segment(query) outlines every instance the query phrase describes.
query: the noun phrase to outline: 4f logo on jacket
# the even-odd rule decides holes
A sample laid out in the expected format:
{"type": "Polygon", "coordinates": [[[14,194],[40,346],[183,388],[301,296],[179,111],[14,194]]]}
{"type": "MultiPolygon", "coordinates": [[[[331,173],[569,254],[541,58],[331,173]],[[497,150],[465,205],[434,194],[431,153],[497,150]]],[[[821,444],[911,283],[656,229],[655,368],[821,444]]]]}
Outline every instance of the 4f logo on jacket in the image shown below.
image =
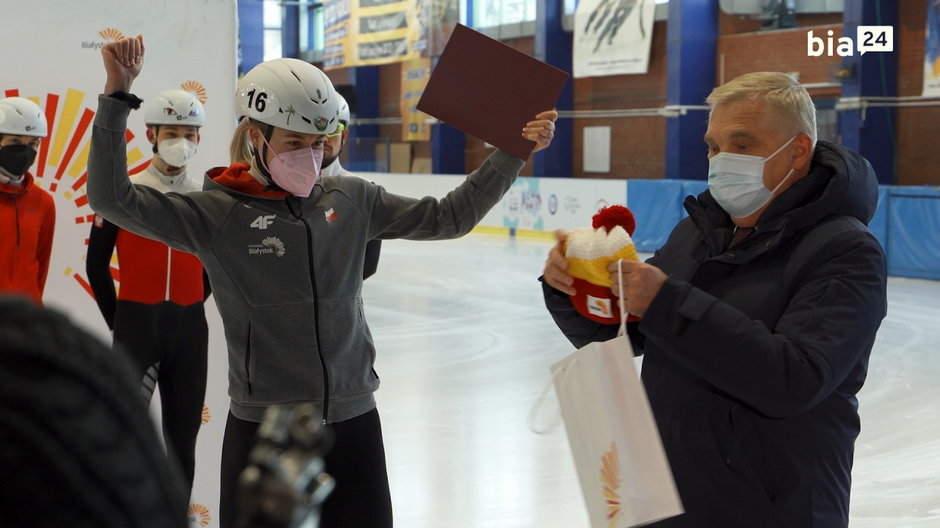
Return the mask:
{"type": "Polygon", "coordinates": [[[261,230],[267,229],[269,225],[271,225],[276,217],[276,215],[261,215],[256,218],[249,226],[261,230]]]}

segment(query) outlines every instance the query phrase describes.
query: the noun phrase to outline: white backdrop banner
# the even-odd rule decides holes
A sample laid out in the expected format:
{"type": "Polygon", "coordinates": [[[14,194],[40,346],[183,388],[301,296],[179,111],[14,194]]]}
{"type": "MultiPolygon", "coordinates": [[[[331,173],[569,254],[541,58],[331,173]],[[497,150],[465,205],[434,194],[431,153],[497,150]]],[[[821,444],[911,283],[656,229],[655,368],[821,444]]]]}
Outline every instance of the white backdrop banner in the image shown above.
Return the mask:
{"type": "Polygon", "coordinates": [[[655,10],[655,0],[580,0],[575,11],[575,23],[573,41],[573,74],[575,78],[624,74],[647,73],[648,67],[655,10]]]}
{"type": "MultiPolygon", "coordinates": [[[[211,166],[228,164],[228,145],[234,125],[233,97],[236,79],[236,3],[230,0],[201,0],[193,3],[174,0],[45,0],[41,2],[4,2],[3,17],[8,23],[0,34],[0,46],[5,50],[0,95],[29,97],[45,110],[51,126],[32,171],[39,185],[53,195],[58,215],[52,256],[44,297],[45,304],[67,313],[80,326],[110,342],[109,332],[90,293],[85,274],[86,245],[93,216],[85,195],[85,172],[93,119],[105,77],[99,48],[118,37],[143,34],[146,50],[145,65],[132,91],[144,100],[166,89],[185,87],[204,99],[208,121],[190,171],[200,175],[211,166]]],[[[221,439],[228,406],[225,344],[218,313],[211,301],[206,305],[210,328],[209,380],[202,429],[198,438],[196,476],[190,509],[192,526],[216,526],[221,439]]],[[[142,112],[134,112],[129,123],[128,161],[133,169],[152,159],[151,145],[146,140],[142,112]]]]}
{"type": "MultiPolygon", "coordinates": [[[[501,201],[481,221],[480,226],[507,228],[517,230],[549,231],[591,226],[593,215],[600,209],[609,205],[627,205],[627,180],[609,179],[519,177],[501,201]]],[[[442,197],[466,178],[462,175],[367,173],[359,175],[381,185],[391,192],[402,195],[416,197],[427,196],[442,197]]]]}
{"type": "Polygon", "coordinates": [[[501,214],[502,220],[499,225],[510,228],[552,231],[556,229],[570,229],[578,227],[591,227],[593,215],[600,209],[609,205],[626,205],[627,195],[627,180],[607,179],[567,178],[538,178],[524,177],[517,180],[502,201],[501,205],[496,208],[485,218],[484,223],[488,226],[493,214],[497,213],[501,214]]]}

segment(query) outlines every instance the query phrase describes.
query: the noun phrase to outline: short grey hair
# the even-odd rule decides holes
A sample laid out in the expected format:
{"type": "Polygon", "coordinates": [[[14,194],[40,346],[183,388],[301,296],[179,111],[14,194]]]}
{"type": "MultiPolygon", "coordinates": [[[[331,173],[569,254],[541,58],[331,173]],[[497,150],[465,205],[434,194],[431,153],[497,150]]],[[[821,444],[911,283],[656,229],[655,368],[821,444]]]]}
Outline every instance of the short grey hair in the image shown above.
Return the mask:
{"type": "Polygon", "coordinates": [[[777,72],[752,72],[740,76],[714,89],[705,100],[711,111],[716,107],[746,99],[760,98],[785,118],[792,120],[797,131],[806,133],[810,138],[814,147],[817,140],[816,111],[814,104],[806,89],[801,86],[797,80],[788,74],[777,72]]]}

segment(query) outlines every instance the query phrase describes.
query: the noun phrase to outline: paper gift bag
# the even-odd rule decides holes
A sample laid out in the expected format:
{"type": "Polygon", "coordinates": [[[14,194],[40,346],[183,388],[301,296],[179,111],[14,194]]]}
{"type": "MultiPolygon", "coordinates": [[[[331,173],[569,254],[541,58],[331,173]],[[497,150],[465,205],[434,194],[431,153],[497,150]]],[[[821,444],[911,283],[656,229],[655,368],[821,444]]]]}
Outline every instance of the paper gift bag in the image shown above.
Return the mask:
{"type": "Polygon", "coordinates": [[[551,367],[555,388],[592,528],[623,528],[641,525],[680,514],[683,510],[644,388],[636,370],[632,348],[626,336],[622,335],[609,341],[588,344],[551,367]]]}

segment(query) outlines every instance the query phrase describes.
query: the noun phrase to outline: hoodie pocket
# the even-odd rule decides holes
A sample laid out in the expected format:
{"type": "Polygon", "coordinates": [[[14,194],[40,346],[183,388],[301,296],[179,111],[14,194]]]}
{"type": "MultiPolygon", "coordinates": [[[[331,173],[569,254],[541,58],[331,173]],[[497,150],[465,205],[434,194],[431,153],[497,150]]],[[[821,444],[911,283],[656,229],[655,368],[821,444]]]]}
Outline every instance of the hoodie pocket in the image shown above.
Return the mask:
{"type": "Polygon", "coordinates": [[[732,408],[729,413],[732,437],[729,442],[730,447],[727,461],[728,465],[748,481],[758,486],[770,503],[774,503],[777,495],[776,482],[768,457],[767,445],[762,434],[750,413],[744,408],[739,405],[732,408]]]}
{"type": "Polygon", "coordinates": [[[363,314],[361,299],[357,298],[348,299],[320,300],[320,307],[326,317],[321,317],[321,321],[325,321],[320,333],[326,344],[323,348],[324,360],[330,367],[331,398],[341,398],[355,396],[375,391],[379,384],[378,377],[373,368],[375,359],[375,348],[363,314]]]}
{"type": "Polygon", "coordinates": [[[312,303],[293,304],[252,308],[249,318],[249,333],[245,358],[248,400],[256,404],[269,404],[303,400],[316,401],[323,399],[323,376],[316,337],[314,313],[312,303]]]}

